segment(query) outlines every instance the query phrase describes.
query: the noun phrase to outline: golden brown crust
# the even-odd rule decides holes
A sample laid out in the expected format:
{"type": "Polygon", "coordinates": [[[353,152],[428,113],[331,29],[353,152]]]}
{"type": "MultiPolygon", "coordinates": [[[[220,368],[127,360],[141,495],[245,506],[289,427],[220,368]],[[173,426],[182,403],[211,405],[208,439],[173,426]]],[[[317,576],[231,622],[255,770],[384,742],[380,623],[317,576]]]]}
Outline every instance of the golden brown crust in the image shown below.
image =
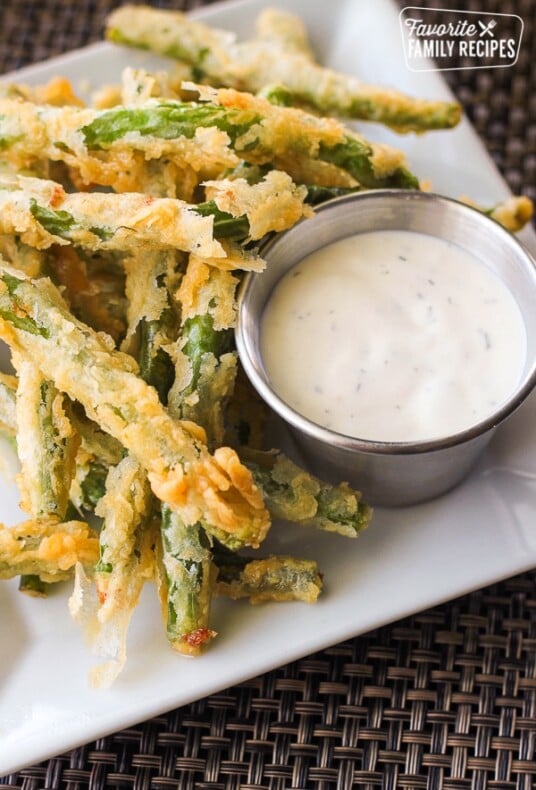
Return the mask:
{"type": "Polygon", "coordinates": [[[236,321],[236,313],[235,294],[238,281],[237,277],[228,271],[220,270],[208,265],[205,260],[194,254],[190,254],[188,265],[176,293],[176,298],[181,305],[182,321],[197,315],[209,314],[213,316],[215,330],[233,327],[236,321]]]}
{"type": "Polygon", "coordinates": [[[97,562],[99,554],[98,539],[85,522],[78,521],[60,522],[49,520],[29,520],[12,527],[0,526],[0,578],[9,578],[21,574],[37,574],[45,581],[55,581],[62,578],[68,578],[77,563],[92,566],[97,562]]]}
{"type": "Polygon", "coordinates": [[[299,220],[313,214],[312,209],[304,203],[307,193],[306,187],[297,187],[286,172],[275,170],[268,173],[264,179],[257,184],[251,185],[244,179],[223,179],[205,182],[207,200],[214,200],[220,210],[236,216],[245,215],[248,219],[251,239],[258,240],[271,231],[281,232],[291,227],[299,220]]]}

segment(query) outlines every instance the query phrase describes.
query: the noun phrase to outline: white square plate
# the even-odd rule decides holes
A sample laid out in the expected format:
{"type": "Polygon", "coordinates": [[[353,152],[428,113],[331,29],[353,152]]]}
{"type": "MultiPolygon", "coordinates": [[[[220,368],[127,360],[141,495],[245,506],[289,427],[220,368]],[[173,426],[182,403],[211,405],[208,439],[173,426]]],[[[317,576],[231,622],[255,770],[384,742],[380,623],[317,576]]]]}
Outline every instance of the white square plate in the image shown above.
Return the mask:
{"type": "MultiPolygon", "coordinates": [[[[87,674],[94,662],[67,610],[68,584],[43,601],[18,594],[16,581],[0,583],[0,776],[210,694],[325,647],[527,569],[536,564],[536,397],[532,397],[496,436],[477,469],[457,490],[431,503],[407,509],[377,510],[372,527],[357,541],[275,524],[267,548],[318,559],[325,575],[325,591],[316,605],[274,604],[253,607],[246,603],[216,600],[212,625],[221,633],[206,654],[192,661],[176,654],[166,645],[154,588],[147,586],[130,630],[127,667],[111,689],[97,692],[88,685],[87,674]]],[[[333,0],[329,3],[287,0],[283,6],[303,16],[321,61],[371,82],[393,86],[421,97],[450,98],[440,74],[408,72],[404,62],[397,8],[388,0],[365,3],[358,0],[333,0]]],[[[453,196],[467,194],[488,206],[510,193],[471,126],[464,120],[455,131],[399,137],[376,126],[367,126],[367,135],[403,147],[417,176],[431,180],[434,190],[453,196]]],[[[42,82],[59,73],[70,77],[78,88],[89,80],[92,88],[118,80],[126,64],[157,64],[149,55],[100,43],[7,76],[18,81],[42,82]]],[[[240,0],[203,9],[196,16],[247,37],[265,0],[240,0]]],[[[14,484],[0,480],[0,520],[12,524],[20,520],[14,484]]],[[[521,235],[526,244],[536,252],[536,236],[529,228],[521,235]]]]}

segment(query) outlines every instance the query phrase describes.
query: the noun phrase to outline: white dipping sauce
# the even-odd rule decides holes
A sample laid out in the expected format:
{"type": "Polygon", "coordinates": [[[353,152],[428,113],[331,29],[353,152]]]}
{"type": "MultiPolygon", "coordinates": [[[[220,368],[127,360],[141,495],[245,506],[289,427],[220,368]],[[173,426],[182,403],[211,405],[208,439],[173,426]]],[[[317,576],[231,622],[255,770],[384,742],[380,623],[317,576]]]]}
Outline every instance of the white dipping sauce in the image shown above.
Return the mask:
{"type": "Polygon", "coordinates": [[[521,313],[511,293],[497,275],[466,251],[439,238],[409,231],[374,231],[342,239],[317,251],[294,266],[277,285],[266,306],[261,323],[261,356],[276,393],[290,406],[313,422],[350,437],[381,441],[412,441],[432,439],[458,432],[489,416],[512,392],[520,378],[526,354],[526,333],[521,313]]]}

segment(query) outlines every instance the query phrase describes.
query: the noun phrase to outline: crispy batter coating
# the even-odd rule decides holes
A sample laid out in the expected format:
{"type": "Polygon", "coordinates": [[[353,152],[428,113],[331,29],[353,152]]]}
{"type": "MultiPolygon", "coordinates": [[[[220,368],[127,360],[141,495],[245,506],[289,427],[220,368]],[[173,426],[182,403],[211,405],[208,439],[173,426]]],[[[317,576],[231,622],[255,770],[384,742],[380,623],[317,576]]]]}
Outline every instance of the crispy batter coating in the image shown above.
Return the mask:
{"type": "Polygon", "coordinates": [[[534,214],[534,206],[531,200],[525,196],[513,196],[495,207],[489,212],[491,217],[499,222],[508,230],[512,232],[516,232],[522,229],[532,218],[534,214]]]}
{"type": "Polygon", "coordinates": [[[112,151],[88,151],[84,137],[83,129],[98,117],[101,111],[91,108],[82,108],[71,106],[55,107],[9,98],[0,98],[0,115],[2,122],[2,138],[10,143],[2,155],[17,168],[29,168],[37,161],[47,160],[65,162],[79,172],[84,183],[114,185],[113,179],[121,176],[124,170],[128,176],[133,162],[133,150],[143,151],[143,158],[148,161],[161,158],[173,153],[174,160],[179,164],[189,166],[203,178],[216,177],[228,168],[232,170],[239,162],[239,157],[230,149],[228,134],[214,127],[196,129],[191,138],[159,139],[151,136],[142,137],[136,132],[129,133],[115,143],[112,151]]]}
{"type": "Polygon", "coordinates": [[[91,567],[98,559],[98,539],[85,522],[78,521],[60,522],[53,520],[29,520],[11,528],[0,524],[0,578],[4,579],[23,574],[38,574],[43,581],[56,581],[70,577],[77,562],[91,567]]]}
{"type": "Polygon", "coordinates": [[[63,393],[58,392],[52,383],[46,380],[32,360],[13,353],[13,361],[17,370],[18,380],[16,403],[17,431],[17,451],[21,466],[21,471],[17,478],[21,499],[21,508],[34,518],[44,518],[53,516],[63,520],[67,511],[70,484],[75,472],[75,460],[80,440],[69,418],[70,408],[63,393]]]}
{"type": "Polygon", "coordinates": [[[50,282],[18,279],[23,275],[6,267],[0,267],[4,280],[0,297],[0,334],[11,346],[31,355],[36,365],[64,392],[83,405],[88,416],[123,444],[145,466],[155,495],[180,511],[185,523],[191,523],[203,519],[222,530],[240,535],[252,545],[259,545],[271,523],[260,492],[247,468],[242,465],[235,451],[224,446],[211,455],[206,448],[204,431],[194,424],[173,420],[160,403],[157,392],[139,377],[137,364],[131,356],[114,350],[111,339],[94,331],[72,317],[61,303],[61,298],[50,282]],[[19,326],[24,314],[27,318],[36,329],[30,332],[19,326]],[[14,318],[14,308],[19,316],[14,318]]]}
{"type": "Polygon", "coordinates": [[[220,572],[216,585],[217,593],[235,599],[248,598],[253,605],[271,601],[281,602],[296,601],[315,604],[322,589],[322,577],[315,562],[282,555],[248,561],[241,570],[233,572],[227,574],[220,572]]]}
{"type": "Polygon", "coordinates": [[[42,250],[54,244],[64,245],[71,243],[90,249],[122,250],[147,245],[162,249],[176,248],[212,257],[225,257],[225,252],[221,245],[213,236],[213,220],[211,216],[203,217],[183,201],[165,198],[158,199],[143,193],[68,193],[57,182],[21,176],[0,177],[0,232],[17,233],[22,241],[42,250]]]}
{"type": "Polygon", "coordinates": [[[38,85],[30,85],[18,83],[13,83],[1,88],[2,95],[11,98],[21,98],[27,101],[45,105],[60,106],[70,105],[80,107],[84,107],[84,102],[75,94],[73,86],[69,79],[59,75],[50,79],[46,84],[38,85]]]}
{"type": "Polygon", "coordinates": [[[216,270],[197,255],[191,254],[189,258],[188,265],[176,293],[176,298],[181,305],[183,321],[198,315],[208,313],[213,317],[215,330],[234,327],[236,320],[236,311],[235,294],[239,279],[228,271],[216,270]]]}
{"type": "Polygon", "coordinates": [[[237,42],[235,35],[208,26],[177,11],[166,11],[141,5],[126,5],[113,11],[107,19],[107,37],[119,43],[141,47],[190,63],[214,83],[257,93],[269,84],[283,85],[292,95],[293,100],[311,106],[318,112],[349,118],[380,121],[401,132],[453,127],[461,117],[461,108],[457,103],[414,98],[393,89],[367,84],[355,77],[321,66],[314,62],[303,25],[291,15],[261,19],[258,38],[237,42]]]}
{"type": "Polygon", "coordinates": [[[249,223],[251,239],[258,240],[271,231],[280,232],[292,227],[296,222],[304,217],[312,216],[313,210],[304,204],[307,188],[296,186],[288,174],[281,171],[270,171],[259,184],[251,185],[244,179],[206,181],[205,186],[207,199],[215,201],[219,209],[235,216],[245,215],[249,223]]]}

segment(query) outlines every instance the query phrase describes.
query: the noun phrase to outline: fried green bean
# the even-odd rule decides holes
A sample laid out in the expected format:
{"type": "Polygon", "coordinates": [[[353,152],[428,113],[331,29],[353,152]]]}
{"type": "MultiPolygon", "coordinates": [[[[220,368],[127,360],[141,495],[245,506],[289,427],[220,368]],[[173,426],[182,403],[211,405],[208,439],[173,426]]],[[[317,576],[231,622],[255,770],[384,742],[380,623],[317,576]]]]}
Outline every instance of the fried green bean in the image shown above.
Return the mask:
{"type": "MultiPolygon", "coordinates": [[[[214,634],[208,626],[212,587],[211,575],[212,559],[209,540],[201,523],[186,525],[180,515],[164,505],[160,510],[160,534],[157,546],[156,576],[163,617],[166,624],[166,634],[172,646],[180,653],[198,654],[203,646],[214,634]]],[[[157,252],[144,256],[143,261],[133,260],[127,266],[127,284],[131,297],[132,314],[129,331],[133,332],[138,321],[141,329],[139,342],[138,357],[142,379],[155,386],[162,403],[167,403],[174,372],[170,354],[163,348],[175,339],[173,333],[177,323],[169,288],[174,272],[175,259],[157,252]]],[[[184,417],[170,408],[171,416],[184,417]]],[[[103,509],[99,503],[98,512],[103,509]]]]}
{"type": "Polygon", "coordinates": [[[28,520],[13,527],[0,526],[0,579],[8,579],[20,575],[37,575],[45,582],[55,582],[70,578],[77,562],[92,568],[98,557],[98,540],[86,523],[79,521],[70,521],[59,524],[55,521],[28,520]]]}
{"type": "Polygon", "coordinates": [[[139,526],[150,514],[150,489],[145,472],[138,462],[127,455],[115,466],[109,469],[104,496],[100,499],[95,511],[103,520],[99,535],[100,557],[95,569],[96,573],[97,587],[102,598],[112,600],[109,592],[112,586],[119,591],[122,597],[125,592],[129,566],[134,562],[136,543],[136,532],[139,526]],[[116,576],[120,580],[115,584],[116,576]]]}
{"type": "Polygon", "coordinates": [[[310,106],[317,112],[353,119],[380,122],[402,132],[455,127],[461,116],[461,108],[457,103],[413,98],[397,91],[365,84],[357,78],[322,67],[313,62],[309,53],[298,47],[286,48],[271,37],[237,43],[232,35],[210,27],[179,12],[154,9],[147,6],[126,5],[112,12],[107,21],[106,35],[108,39],[120,44],[148,49],[159,54],[175,58],[196,67],[202,76],[220,85],[256,92],[272,82],[284,84],[294,96],[296,102],[310,106]]]}
{"type": "MultiPolygon", "coordinates": [[[[238,279],[229,273],[210,266],[195,256],[191,256],[177,293],[182,318],[179,337],[171,354],[175,364],[175,380],[168,394],[168,408],[172,416],[193,421],[204,428],[209,449],[223,444],[225,406],[234,386],[236,367],[236,354],[233,349],[232,327],[235,320],[235,293],[238,279]]],[[[160,595],[166,616],[167,633],[177,650],[196,654],[214,634],[209,627],[209,613],[213,584],[211,543],[201,522],[187,528],[180,517],[162,508],[162,549],[160,595]]],[[[222,542],[229,543],[228,535],[219,535],[222,542]]]]}
{"type": "Polygon", "coordinates": [[[174,286],[174,281],[178,274],[178,261],[174,252],[144,250],[125,259],[126,283],[126,290],[128,301],[128,328],[125,341],[122,346],[123,350],[132,351],[133,346],[140,368],[140,375],[149,384],[155,387],[162,403],[166,404],[169,390],[173,382],[174,375],[173,364],[166,347],[175,341],[177,336],[178,315],[170,293],[174,286]]]}
{"type": "Polygon", "coordinates": [[[207,182],[208,201],[197,205],[170,198],[154,198],[141,193],[66,193],[61,185],[55,182],[19,176],[0,176],[0,233],[18,233],[23,241],[39,249],[45,249],[55,245],[75,244],[91,251],[100,250],[126,252],[150,247],[152,251],[180,250],[197,253],[227,268],[259,269],[264,265],[253,252],[249,252],[234,242],[249,239],[258,240],[268,232],[285,230],[310,213],[310,208],[305,205],[306,189],[295,186],[285,172],[271,171],[261,183],[252,185],[243,180],[207,182]],[[264,212],[260,211],[259,204],[264,205],[264,212]],[[216,237],[221,233],[221,241],[216,237]]]}
{"type": "Polygon", "coordinates": [[[193,421],[202,426],[206,432],[208,447],[217,447],[224,442],[224,415],[227,402],[233,390],[236,373],[236,353],[234,349],[233,329],[236,318],[235,295],[239,280],[232,274],[210,266],[197,256],[191,256],[177,293],[177,299],[181,306],[182,317],[178,340],[172,353],[175,365],[175,381],[169,393],[168,404],[170,412],[174,417],[193,421]]]}
{"type": "Polygon", "coordinates": [[[273,517],[353,538],[358,536],[370,523],[373,511],[362,499],[362,494],[345,483],[334,485],[324,482],[300,467],[280,451],[259,449],[264,445],[264,434],[268,415],[266,405],[252,386],[240,365],[239,366],[235,389],[227,410],[227,439],[231,445],[236,447],[243,462],[250,470],[263,495],[267,507],[273,517]]]}
{"type": "Polygon", "coordinates": [[[99,687],[109,687],[121,672],[126,660],[126,644],[128,628],[144,583],[154,577],[155,538],[149,513],[150,499],[146,477],[140,467],[132,458],[126,457],[118,466],[111,469],[107,479],[107,490],[99,509],[104,519],[100,540],[100,557],[92,574],[77,565],[73,592],[69,601],[70,614],[81,626],[94,654],[103,660],[89,672],[92,684],[99,687]]]}
{"type": "Polygon", "coordinates": [[[222,329],[215,329],[213,317],[209,313],[186,319],[181,330],[182,355],[187,359],[190,370],[189,380],[182,388],[173,387],[169,404],[171,413],[180,419],[191,420],[205,427],[209,447],[215,447],[222,443],[224,432],[224,424],[223,419],[226,403],[232,392],[236,371],[236,354],[234,350],[232,330],[222,329]]]}
{"type": "Polygon", "coordinates": [[[115,466],[110,469],[106,481],[106,489],[96,508],[96,515],[103,519],[99,537],[99,559],[95,567],[95,581],[99,605],[96,612],[96,622],[90,630],[98,653],[109,659],[107,663],[100,671],[106,673],[106,685],[110,684],[122,670],[126,656],[126,639],[129,624],[144,584],[153,576],[153,558],[144,551],[145,535],[151,515],[152,499],[146,473],[137,461],[127,455],[115,466]],[[107,638],[113,632],[113,639],[107,638]]]}
{"type": "MultiPolygon", "coordinates": [[[[16,367],[18,378],[16,401],[17,449],[21,469],[17,479],[21,500],[21,507],[35,520],[47,520],[60,522],[66,518],[69,501],[70,487],[75,471],[75,461],[79,438],[69,418],[70,408],[63,394],[59,393],[52,382],[43,377],[32,361],[13,354],[12,359],[16,367]]],[[[47,596],[47,585],[37,576],[22,575],[20,580],[19,591],[34,595],[47,596]]]]}
{"type": "Polygon", "coordinates": [[[131,131],[139,133],[134,145],[148,149],[158,140],[161,148],[170,155],[179,145],[183,137],[189,138],[195,129],[213,127],[225,133],[235,154],[245,161],[255,164],[273,162],[276,168],[287,171],[297,182],[303,180],[297,176],[309,165],[316,163],[334,166],[319,171],[326,179],[345,178],[371,188],[384,187],[418,188],[418,181],[406,168],[404,155],[395,149],[373,143],[350,131],[333,119],[320,118],[294,108],[275,106],[263,98],[229,89],[203,89],[200,85],[199,90],[202,101],[187,103],[154,100],[142,108],[114,108],[97,116],[81,130],[87,147],[94,150],[109,150],[123,139],[132,139],[131,131]]]}
{"type": "Polygon", "coordinates": [[[76,454],[79,443],[79,438],[69,418],[70,409],[65,397],[50,380],[44,377],[31,359],[14,354],[13,358],[18,376],[16,403],[17,435],[17,449],[22,471],[18,477],[22,508],[34,519],[49,519],[64,520],[67,511],[71,481],[74,475],[76,454]]]}
{"type": "Polygon", "coordinates": [[[19,582],[19,591],[32,597],[45,598],[48,596],[49,584],[43,581],[38,574],[32,574],[30,575],[21,575],[19,582]]]}
{"type": "Polygon", "coordinates": [[[531,220],[534,214],[534,207],[532,202],[527,196],[512,196],[504,201],[488,209],[483,209],[484,213],[497,221],[507,229],[512,232],[517,232],[523,229],[531,220]]]}
{"type": "MultiPolygon", "coordinates": [[[[238,163],[237,156],[230,147],[228,135],[212,124],[205,123],[196,129],[197,115],[194,106],[186,123],[179,131],[174,124],[167,136],[153,136],[147,122],[152,123],[145,106],[124,107],[119,105],[111,109],[68,107],[54,107],[16,100],[0,98],[0,148],[4,161],[20,170],[38,168],[41,176],[48,162],[61,162],[68,166],[79,181],[87,185],[97,184],[111,187],[116,191],[135,191],[137,182],[147,182],[148,162],[167,157],[184,172],[196,174],[195,184],[206,178],[215,178],[238,163]],[[103,117],[108,137],[110,130],[107,121],[112,110],[120,127],[111,144],[105,145],[91,130],[101,128],[103,117]],[[136,132],[136,123],[139,127],[139,134],[129,135],[124,122],[130,118],[131,131],[136,132]]],[[[148,102],[148,108],[168,105],[169,101],[153,99],[148,102]]]]}
{"type": "Polygon", "coordinates": [[[351,186],[357,183],[367,187],[419,188],[418,180],[407,168],[404,154],[395,148],[370,142],[332,118],[322,118],[291,107],[275,106],[265,99],[231,89],[216,89],[192,86],[199,94],[200,101],[191,102],[151,99],[142,106],[127,107],[119,106],[103,111],[70,107],[44,108],[29,103],[0,100],[0,141],[5,157],[17,166],[28,166],[36,160],[45,158],[70,163],[90,182],[105,183],[99,175],[104,164],[98,157],[142,151],[149,158],[166,157],[191,166],[198,172],[205,163],[214,161],[202,171],[202,178],[217,178],[243,160],[253,164],[271,163],[278,169],[286,171],[297,183],[310,181],[302,174],[313,172],[317,182],[327,186],[351,186]]]}
{"type": "Polygon", "coordinates": [[[302,469],[282,453],[274,451],[259,451],[243,448],[240,453],[242,460],[249,469],[261,491],[272,516],[306,526],[313,526],[324,531],[334,532],[349,538],[357,537],[369,524],[372,517],[372,508],[362,501],[361,493],[353,489],[346,483],[334,485],[322,481],[302,469]]]}
{"type": "Polygon", "coordinates": [[[248,598],[251,604],[272,601],[282,602],[289,601],[299,601],[307,603],[315,603],[322,589],[323,581],[316,562],[283,555],[274,555],[260,559],[242,556],[227,550],[221,546],[215,546],[214,557],[217,569],[216,593],[235,599],[248,598]]]}
{"type": "Polygon", "coordinates": [[[51,283],[31,281],[9,267],[0,264],[0,335],[14,348],[31,355],[44,374],[53,380],[58,388],[83,405],[88,416],[123,444],[146,468],[155,495],[178,510],[187,524],[200,520],[225,532],[232,533],[236,539],[256,547],[264,537],[271,521],[249,470],[241,464],[235,450],[222,446],[210,455],[203,441],[205,433],[196,425],[173,420],[159,402],[157,392],[140,378],[135,361],[127,355],[112,349],[108,340],[72,317],[61,303],[61,298],[51,283]]]}
{"type": "MultiPolygon", "coordinates": [[[[103,432],[92,422],[84,418],[80,419],[73,413],[72,418],[81,442],[76,455],[76,471],[69,490],[71,503],[77,511],[87,510],[92,512],[105,491],[105,482],[110,466],[118,464],[123,454],[123,448],[111,437],[103,432]]],[[[16,400],[17,378],[0,372],[0,433],[10,441],[16,442],[16,400]]]]}
{"type": "Polygon", "coordinates": [[[225,250],[213,236],[213,221],[211,216],[202,216],[194,207],[174,199],[153,199],[141,193],[66,193],[61,185],[54,181],[16,176],[0,176],[0,231],[4,233],[18,233],[22,241],[39,249],[47,248],[54,244],[72,243],[89,249],[128,250],[145,244],[157,249],[182,249],[199,252],[210,257],[225,257],[225,250]]]}
{"type": "Polygon", "coordinates": [[[212,589],[212,560],[211,545],[201,524],[186,525],[178,514],[163,504],[161,512],[161,526],[162,544],[157,573],[160,577],[158,586],[166,625],[167,636],[171,644],[178,652],[194,655],[199,653],[203,647],[216,633],[209,628],[209,618],[212,589]]]}

